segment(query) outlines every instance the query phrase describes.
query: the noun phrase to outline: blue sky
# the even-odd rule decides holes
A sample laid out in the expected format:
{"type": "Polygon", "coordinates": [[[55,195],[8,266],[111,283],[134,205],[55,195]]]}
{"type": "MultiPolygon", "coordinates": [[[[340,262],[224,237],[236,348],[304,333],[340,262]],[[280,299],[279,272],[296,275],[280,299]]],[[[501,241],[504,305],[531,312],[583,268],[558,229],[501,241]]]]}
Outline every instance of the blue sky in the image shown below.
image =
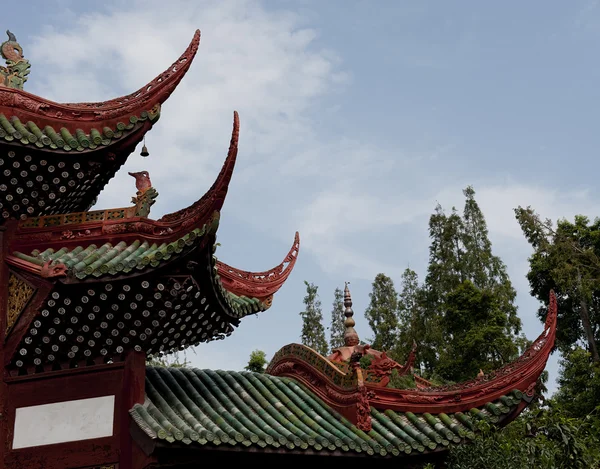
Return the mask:
{"type": "MultiPolygon", "coordinates": [[[[532,205],[546,218],[572,217],[576,212],[596,217],[599,195],[597,187],[600,109],[599,77],[600,7],[597,1],[441,2],[283,0],[257,1],[157,1],[105,2],[50,0],[14,3],[3,25],[15,33],[33,66],[26,90],[54,100],[70,102],[104,100],[134,91],[167,67],[185,48],[197,27],[202,31],[201,47],[190,72],[164,107],[160,122],[146,138],[151,155],[145,160],[136,152],[100,197],[97,208],[127,205],[135,187],[125,171],[148,170],[160,195],[151,216],[157,217],[185,206],[202,195],[217,174],[227,152],[233,109],[240,112],[241,132],[238,165],[222,215],[217,255],[225,262],[245,270],[265,270],[279,263],[291,245],[295,231],[300,230],[301,250],[296,269],[267,312],[247,319],[228,340],[200,346],[187,356],[195,366],[241,370],[253,348],[263,349],[269,358],[281,346],[299,340],[304,280],[318,284],[326,322],[329,318],[334,287],[351,282],[359,335],[366,340],[371,334],[362,316],[374,276],[382,271],[399,283],[401,273],[408,265],[424,276],[428,255],[427,220],[438,201],[446,208],[462,207],[462,187],[472,184],[488,222],[494,252],[503,258],[518,293],[517,300],[526,335],[533,340],[541,330],[525,276],[530,251],[512,214],[513,207],[532,205]]],[[[556,377],[557,357],[552,357],[549,366],[552,378],[556,377]]]]}

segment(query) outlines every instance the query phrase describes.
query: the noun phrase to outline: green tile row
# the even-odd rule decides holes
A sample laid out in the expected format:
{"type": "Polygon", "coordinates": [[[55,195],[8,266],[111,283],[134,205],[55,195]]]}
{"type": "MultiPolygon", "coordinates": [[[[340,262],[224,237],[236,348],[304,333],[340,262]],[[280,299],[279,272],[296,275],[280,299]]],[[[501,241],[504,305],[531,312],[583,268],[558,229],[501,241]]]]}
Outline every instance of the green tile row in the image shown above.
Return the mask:
{"type": "Polygon", "coordinates": [[[116,244],[106,243],[99,246],[92,244],[86,247],[80,246],[71,249],[64,247],[58,250],[48,249],[42,252],[35,250],[29,254],[14,252],[14,256],[34,264],[42,266],[48,261],[64,264],[70,273],[80,280],[91,276],[96,277],[107,275],[117,275],[130,272],[135,269],[140,270],[150,267],[157,267],[162,263],[190,250],[209,230],[217,230],[215,226],[205,225],[201,228],[197,228],[172,242],[160,244],[137,240],[130,243],[123,241],[116,244]]]}
{"type": "Polygon", "coordinates": [[[137,404],[130,411],[133,420],[150,438],[193,445],[235,445],[322,451],[338,451],[383,456],[428,452],[473,439],[477,421],[481,419],[496,422],[513,410],[520,403],[522,395],[515,393],[465,413],[445,414],[419,414],[371,409],[372,429],[366,434],[326,404],[308,389],[292,379],[248,372],[216,371],[185,368],[147,367],[146,398],[144,405],[137,404]]]}
{"type": "Polygon", "coordinates": [[[56,128],[49,126],[39,126],[32,121],[22,122],[17,116],[7,117],[0,113],[0,139],[9,142],[15,141],[27,145],[32,145],[38,148],[58,149],[64,151],[77,151],[92,150],[100,146],[109,146],[113,140],[121,138],[124,134],[134,129],[137,123],[149,120],[153,122],[158,120],[160,111],[154,112],[142,111],[139,116],[130,116],[126,122],[119,122],[112,128],[108,127],[92,128],[88,134],[77,128],[74,133],[64,127],[56,128]]]}

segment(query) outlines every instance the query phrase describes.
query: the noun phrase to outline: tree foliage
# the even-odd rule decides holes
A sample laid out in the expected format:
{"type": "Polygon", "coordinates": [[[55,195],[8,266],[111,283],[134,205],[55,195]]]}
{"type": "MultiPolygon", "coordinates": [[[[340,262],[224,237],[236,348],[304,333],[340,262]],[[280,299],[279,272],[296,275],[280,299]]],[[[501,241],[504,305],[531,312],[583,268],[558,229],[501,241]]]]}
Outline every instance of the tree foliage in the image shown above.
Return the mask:
{"type": "Polygon", "coordinates": [[[398,309],[397,294],[392,279],[384,274],[381,273],[376,276],[372,286],[372,292],[369,294],[370,302],[365,312],[365,316],[374,334],[372,346],[377,350],[385,351],[392,350],[396,343],[398,330],[397,307],[398,309]]]}
{"type": "Polygon", "coordinates": [[[301,343],[313,349],[323,355],[327,355],[328,345],[326,340],[321,307],[321,303],[318,294],[318,287],[312,283],[305,282],[307,292],[304,300],[305,310],[299,313],[303,321],[301,336],[301,343]]]}
{"type": "Polygon", "coordinates": [[[600,366],[592,361],[591,354],[581,347],[577,347],[572,351],[566,354],[560,362],[560,369],[558,382],[559,388],[553,399],[564,409],[566,413],[572,417],[584,418],[593,413],[600,415],[600,366]]]}
{"type": "MultiPolygon", "coordinates": [[[[417,273],[408,267],[403,273],[401,279],[401,288],[398,298],[397,310],[398,320],[398,338],[393,351],[393,357],[398,361],[402,362],[406,360],[415,342],[421,342],[425,334],[425,329],[423,310],[423,289],[420,287],[417,273]]],[[[427,349],[420,349],[415,364],[415,368],[421,368],[420,363],[424,361],[431,361],[431,357],[425,356],[427,349]]]]}
{"type": "Polygon", "coordinates": [[[329,344],[331,352],[336,348],[340,347],[344,345],[344,334],[345,330],[344,321],[345,317],[344,313],[343,296],[343,292],[340,288],[336,288],[334,292],[334,298],[332,306],[330,329],[329,328],[330,335],[329,344]]]}
{"type": "Polygon", "coordinates": [[[521,322],[517,314],[517,308],[514,303],[516,292],[509,278],[504,262],[497,256],[493,255],[491,242],[489,239],[487,225],[483,213],[474,198],[476,191],[470,186],[463,191],[465,198],[465,205],[463,213],[464,226],[463,243],[465,248],[464,265],[465,276],[478,288],[489,292],[498,303],[498,307],[506,315],[505,331],[508,336],[516,337],[521,329],[521,322]]]}
{"type": "Polygon", "coordinates": [[[149,358],[146,363],[149,366],[170,368],[176,368],[189,367],[191,363],[188,361],[187,356],[185,352],[182,353],[183,357],[180,356],[179,352],[175,352],[170,354],[149,358]]]}
{"type": "Polygon", "coordinates": [[[430,245],[428,270],[422,290],[422,318],[421,335],[417,341],[423,366],[430,375],[436,370],[443,370],[441,376],[449,381],[475,377],[467,374],[479,371],[473,366],[466,366],[467,352],[462,343],[470,350],[478,352],[473,363],[490,363],[497,367],[517,357],[521,324],[514,302],[516,295],[502,260],[493,254],[486,223],[483,213],[475,200],[475,193],[472,187],[464,189],[465,203],[462,217],[454,207],[448,215],[439,204],[430,218],[429,225],[430,245]],[[477,344],[486,345],[479,349],[477,344]]]}
{"type": "Polygon", "coordinates": [[[566,354],[581,341],[586,344],[587,349],[596,363],[600,363],[600,357],[597,344],[600,339],[600,219],[591,222],[587,217],[579,215],[575,217],[574,222],[559,220],[555,227],[551,219],[544,220],[530,207],[525,208],[519,207],[514,212],[526,238],[535,251],[529,259],[530,267],[528,275],[532,295],[544,304],[537,313],[542,322],[546,316],[550,290],[555,290],[558,302],[558,316],[557,345],[566,354]]]}
{"type": "Polygon", "coordinates": [[[600,436],[600,420],[596,418],[576,419],[566,416],[560,407],[552,407],[526,413],[504,428],[500,429],[485,423],[480,424],[480,433],[473,442],[452,447],[445,469],[522,469],[541,468],[564,469],[586,469],[600,467],[600,447],[598,443],[600,436]]]}
{"type": "Polygon", "coordinates": [[[266,353],[261,350],[255,350],[251,352],[250,357],[248,363],[244,368],[247,372],[248,371],[259,373],[263,373],[265,370],[268,363],[266,359],[266,353]]]}
{"type": "Polygon", "coordinates": [[[439,363],[436,371],[441,377],[458,381],[464,381],[475,377],[480,370],[487,372],[500,367],[516,356],[518,352],[517,345],[510,335],[506,334],[508,318],[497,295],[494,295],[491,289],[479,288],[470,280],[465,280],[447,295],[445,306],[445,314],[442,319],[442,326],[447,338],[445,346],[441,349],[439,363]]]}

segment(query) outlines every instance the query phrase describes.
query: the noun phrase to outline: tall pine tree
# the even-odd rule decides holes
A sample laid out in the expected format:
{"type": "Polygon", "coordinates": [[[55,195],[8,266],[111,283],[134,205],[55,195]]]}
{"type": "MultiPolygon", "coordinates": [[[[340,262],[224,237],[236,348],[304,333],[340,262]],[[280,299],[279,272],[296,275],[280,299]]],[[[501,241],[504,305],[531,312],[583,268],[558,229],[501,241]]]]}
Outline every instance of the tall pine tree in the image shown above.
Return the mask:
{"type": "Polygon", "coordinates": [[[418,356],[422,363],[425,372],[430,375],[434,372],[438,364],[440,354],[446,342],[443,326],[444,307],[447,294],[464,280],[464,249],[461,238],[464,229],[462,219],[453,206],[450,216],[446,214],[439,203],[429,221],[429,234],[431,242],[429,250],[429,263],[425,280],[422,290],[422,316],[423,326],[420,339],[417,339],[418,347],[418,356]]]}
{"type": "Polygon", "coordinates": [[[550,289],[554,289],[558,300],[558,315],[557,344],[561,351],[568,353],[580,343],[584,343],[594,362],[600,364],[600,219],[595,219],[592,223],[587,217],[580,215],[576,216],[573,222],[560,219],[556,225],[550,220],[544,220],[530,207],[525,208],[519,207],[514,212],[525,236],[535,251],[529,259],[530,270],[527,275],[531,288],[531,293],[545,305],[538,310],[538,318],[545,320],[550,289]]]}
{"type": "Polygon", "coordinates": [[[417,343],[419,351],[414,365],[416,369],[421,369],[421,364],[433,360],[428,355],[429,350],[423,346],[424,329],[423,290],[419,285],[417,273],[408,267],[403,273],[401,279],[401,288],[398,298],[398,303],[397,307],[398,315],[398,339],[395,347],[393,351],[393,357],[398,361],[403,362],[409,355],[414,343],[417,343]]]}
{"type": "Polygon", "coordinates": [[[377,350],[388,351],[393,349],[397,340],[398,327],[397,312],[397,294],[392,279],[382,273],[376,275],[372,287],[372,291],[369,295],[370,299],[370,303],[365,312],[365,316],[371,328],[374,333],[373,348],[377,350]]]}
{"type": "Polygon", "coordinates": [[[463,222],[464,228],[463,241],[465,248],[464,264],[468,279],[477,287],[490,291],[498,302],[498,306],[507,316],[506,335],[515,335],[519,333],[521,328],[521,322],[517,315],[517,308],[514,304],[516,293],[508,276],[505,265],[500,258],[492,254],[492,246],[488,236],[487,224],[480,208],[474,198],[475,190],[470,186],[463,191],[466,198],[463,216],[463,222]]]}
{"type": "Polygon", "coordinates": [[[321,303],[317,292],[319,288],[312,283],[305,282],[307,293],[304,299],[305,310],[300,313],[303,323],[302,327],[301,340],[302,344],[310,347],[322,355],[327,355],[328,345],[326,340],[321,307],[321,303]]]}
{"type": "Polygon", "coordinates": [[[344,345],[344,335],[345,329],[344,322],[345,318],[344,314],[343,295],[343,291],[339,288],[336,287],[334,294],[334,300],[332,305],[330,329],[330,338],[329,343],[330,347],[330,351],[332,351],[336,348],[340,347],[344,345]]]}
{"type": "Polygon", "coordinates": [[[479,288],[470,280],[465,280],[447,295],[442,325],[446,339],[444,346],[440,350],[440,359],[435,371],[441,377],[455,381],[464,381],[475,377],[480,370],[488,372],[498,368],[514,358],[518,350],[516,344],[508,330],[508,316],[503,307],[503,297],[495,293],[493,289],[479,288]]]}
{"type": "Polygon", "coordinates": [[[489,362],[495,365],[500,365],[515,358],[518,351],[519,333],[521,325],[514,302],[516,296],[502,260],[493,254],[485,219],[475,199],[475,192],[471,186],[463,191],[466,200],[462,218],[455,208],[447,216],[439,204],[430,219],[430,256],[423,297],[423,334],[418,352],[426,357],[425,366],[431,372],[437,368],[443,371],[443,378],[454,380],[470,377],[471,369],[462,365],[465,352],[461,340],[476,344],[483,336],[487,342],[479,357],[481,363],[489,362]],[[460,328],[455,327],[455,322],[461,324],[460,328]]]}

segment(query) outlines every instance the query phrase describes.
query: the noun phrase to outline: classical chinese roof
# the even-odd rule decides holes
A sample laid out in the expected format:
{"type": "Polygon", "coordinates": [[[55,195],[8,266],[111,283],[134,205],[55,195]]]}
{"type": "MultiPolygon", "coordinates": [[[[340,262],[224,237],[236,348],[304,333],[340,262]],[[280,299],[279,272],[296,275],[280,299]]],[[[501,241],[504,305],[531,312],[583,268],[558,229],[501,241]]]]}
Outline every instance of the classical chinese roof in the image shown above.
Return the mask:
{"type": "Polygon", "coordinates": [[[299,251],[299,238],[297,232],[292,246],[280,266],[265,272],[246,272],[227,265],[215,257],[217,227],[238,154],[239,116],[234,112],[233,130],[227,157],[219,174],[210,189],[190,207],[154,220],[149,217],[150,208],[158,195],[147,172],[130,173],[136,178],[137,192],[131,207],[28,218],[11,224],[13,234],[8,241],[8,253],[5,258],[18,280],[39,294],[40,299],[27,312],[16,314],[9,319],[8,365],[13,373],[32,373],[85,364],[96,364],[116,359],[129,350],[143,351],[149,355],[158,355],[230,335],[243,317],[268,309],[276,293],[291,273],[299,251]]]}
{"type": "Polygon", "coordinates": [[[388,387],[383,379],[395,368],[394,362],[382,363],[373,360],[366,369],[361,369],[360,358],[366,354],[365,350],[357,349],[343,366],[322,356],[304,345],[291,344],[280,349],[270,361],[267,373],[276,376],[292,377],[303,383],[330,405],[340,411],[349,413],[360,428],[369,429],[372,420],[366,410],[370,408],[393,410],[397,412],[429,413],[433,414],[466,412],[474,408],[480,408],[505,396],[516,390],[529,397],[533,397],[536,385],[554,345],[556,330],[557,309],[555,294],[551,292],[549,311],[543,332],[519,358],[501,368],[468,381],[448,386],[423,386],[422,381],[416,389],[397,389],[388,387]],[[356,402],[356,409],[348,409],[348,402],[356,402]]]}
{"type": "Polygon", "coordinates": [[[107,101],[92,103],[56,103],[24,91],[23,86],[29,75],[29,63],[23,56],[22,48],[11,33],[0,49],[8,67],[0,67],[0,146],[4,149],[0,159],[0,196],[1,222],[11,218],[22,219],[27,217],[69,213],[88,210],[98,195],[160,116],[161,106],[175,89],[189,68],[199,46],[200,32],[196,32],[188,48],[167,70],[132,94],[107,101]]]}
{"type": "MultiPolygon", "coordinates": [[[[385,457],[432,455],[474,438],[481,421],[503,426],[513,419],[533,400],[535,386],[554,344],[557,310],[553,292],[544,330],[518,360],[494,372],[463,383],[435,388],[423,379],[418,389],[393,389],[377,379],[366,379],[371,374],[384,371],[379,362],[379,369],[362,369],[359,360],[369,349],[355,349],[345,367],[302,345],[294,344],[283,347],[272,359],[265,373],[179,368],[147,367],[144,402],[136,405],[129,411],[143,438],[138,435],[138,442],[150,455],[154,451],[175,462],[181,449],[197,450],[197,460],[204,451],[229,451],[385,457]]],[[[354,345],[352,302],[347,286],[345,294],[347,338],[346,348],[354,345]]],[[[392,369],[398,369],[391,363],[386,363],[392,369]]]]}
{"type": "Polygon", "coordinates": [[[512,418],[530,399],[518,390],[510,391],[492,401],[454,413],[440,413],[401,411],[382,407],[370,409],[371,429],[365,432],[325,402],[308,387],[294,379],[249,372],[217,371],[180,368],[148,368],[146,373],[146,398],[144,403],[135,405],[130,412],[135,423],[154,442],[165,445],[187,445],[201,449],[228,449],[239,448],[258,451],[269,449],[284,452],[313,452],[370,456],[403,456],[438,451],[474,438],[478,422],[483,420],[497,424],[512,418]]]}

